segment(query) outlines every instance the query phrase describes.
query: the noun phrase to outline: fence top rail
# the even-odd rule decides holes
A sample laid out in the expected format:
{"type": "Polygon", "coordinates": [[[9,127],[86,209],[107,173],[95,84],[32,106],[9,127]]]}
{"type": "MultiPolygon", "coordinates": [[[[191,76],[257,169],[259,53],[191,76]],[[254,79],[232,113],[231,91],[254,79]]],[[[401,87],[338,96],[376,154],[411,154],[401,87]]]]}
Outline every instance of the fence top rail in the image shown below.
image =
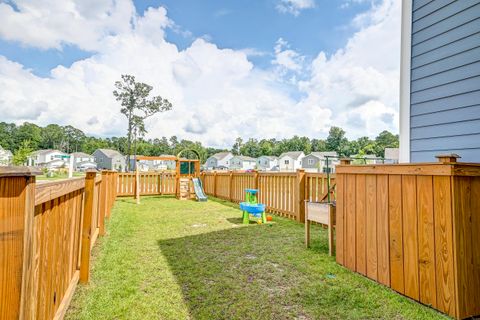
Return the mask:
{"type": "MultiPolygon", "coordinates": [[[[139,174],[140,176],[145,175],[169,175],[174,176],[177,174],[174,172],[158,172],[153,171],[149,172],[139,172],[139,174]]],[[[118,175],[121,176],[135,176],[135,172],[119,172],[118,175]]]]}
{"type": "Polygon", "coordinates": [[[52,181],[44,182],[40,182],[36,184],[35,195],[35,206],[39,205],[48,201],[58,198],[62,196],[84,188],[85,186],[85,177],[79,177],[63,180],[52,181]]]}
{"type": "Polygon", "coordinates": [[[257,173],[261,176],[296,176],[297,174],[297,172],[259,172],[257,173]]]}
{"type": "Polygon", "coordinates": [[[40,175],[42,172],[38,169],[34,167],[16,166],[3,166],[5,167],[0,166],[0,177],[24,176],[33,176],[40,175]]]}
{"type": "MultiPolygon", "coordinates": [[[[305,175],[307,177],[313,177],[326,178],[329,176],[325,173],[318,173],[306,172],[305,175]]],[[[335,174],[331,173],[330,176],[330,178],[335,178],[335,174]]]]}
{"type": "Polygon", "coordinates": [[[480,176],[480,163],[419,163],[389,164],[352,165],[337,165],[336,170],[336,174],[379,174],[402,175],[425,175],[448,176],[480,176]]]}

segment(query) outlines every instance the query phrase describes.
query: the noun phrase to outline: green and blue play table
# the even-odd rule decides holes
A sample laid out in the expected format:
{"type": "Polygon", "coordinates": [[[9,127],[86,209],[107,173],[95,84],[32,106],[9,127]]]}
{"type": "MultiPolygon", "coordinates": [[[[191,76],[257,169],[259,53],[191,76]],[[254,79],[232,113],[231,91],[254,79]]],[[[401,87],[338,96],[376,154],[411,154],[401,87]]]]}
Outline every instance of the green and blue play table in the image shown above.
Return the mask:
{"type": "Polygon", "coordinates": [[[240,202],[240,208],[243,212],[243,224],[249,224],[250,219],[250,215],[256,218],[261,218],[261,223],[266,223],[266,219],[265,206],[264,204],[259,204],[257,200],[257,196],[258,190],[256,189],[245,189],[245,202],[240,202]]]}

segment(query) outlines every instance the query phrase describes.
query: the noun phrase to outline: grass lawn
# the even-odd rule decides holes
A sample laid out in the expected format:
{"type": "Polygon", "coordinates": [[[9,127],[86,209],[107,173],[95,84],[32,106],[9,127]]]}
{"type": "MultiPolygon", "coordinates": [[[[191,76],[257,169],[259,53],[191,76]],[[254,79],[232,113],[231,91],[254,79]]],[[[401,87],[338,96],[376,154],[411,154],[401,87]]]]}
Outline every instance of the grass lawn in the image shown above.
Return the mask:
{"type": "MultiPolygon", "coordinates": [[[[36,176],[36,179],[39,180],[48,180],[46,181],[57,180],[68,179],[68,173],[54,173],[54,175],[50,177],[49,177],[44,174],[36,176]]],[[[85,173],[83,172],[73,172],[73,177],[80,177],[85,176],[85,173]]]]}
{"type": "Polygon", "coordinates": [[[205,203],[157,197],[143,197],[141,205],[136,205],[132,199],[118,199],[107,227],[109,234],[94,247],[91,283],[78,287],[66,318],[71,319],[356,319],[447,319],[433,310],[414,302],[336,264],[334,258],[328,256],[326,231],[315,225],[313,229],[313,247],[307,250],[303,245],[304,229],[302,224],[275,216],[272,225],[241,225],[240,212],[235,205],[211,199],[205,203]]]}

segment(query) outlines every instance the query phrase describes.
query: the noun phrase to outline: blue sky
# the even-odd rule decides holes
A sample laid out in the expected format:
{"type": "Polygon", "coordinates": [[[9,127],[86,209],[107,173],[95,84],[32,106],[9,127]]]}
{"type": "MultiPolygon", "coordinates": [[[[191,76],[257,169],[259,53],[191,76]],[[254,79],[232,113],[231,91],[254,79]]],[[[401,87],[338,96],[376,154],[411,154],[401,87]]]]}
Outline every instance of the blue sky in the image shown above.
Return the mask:
{"type": "Polygon", "coordinates": [[[398,86],[400,51],[400,0],[227,0],[223,1],[173,0],[140,1],[124,0],[0,0],[0,87],[0,113],[3,121],[19,123],[27,121],[43,125],[51,123],[76,126],[89,134],[100,136],[124,135],[126,123],[112,94],[113,84],[123,73],[131,74],[155,87],[153,93],[169,99],[175,105],[172,111],[151,118],[147,124],[149,137],[176,136],[201,142],[214,147],[229,147],[236,138],[283,138],[298,135],[324,139],[332,125],[343,127],[349,137],[374,136],[383,130],[398,132],[398,86]]]}
{"type": "MultiPolygon", "coordinates": [[[[276,41],[280,38],[286,39],[294,50],[311,59],[321,51],[331,54],[343,46],[354,30],[350,23],[354,16],[371,6],[368,1],[358,3],[341,0],[317,0],[314,7],[303,10],[297,15],[277,10],[277,1],[273,0],[222,0],[208,1],[188,0],[146,1],[133,1],[139,16],[148,8],[162,6],[168,10],[168,16],[175,22],[176,26],[167,30],[166,38],[177,45],[181,49],[187,48],[197,37],[203,37],[223,48],[242,49],[254,49],[259,55],[251,55],[250,60],[260,67],[265,68],[270,66],[276,41]]],[[[51,70],[58,65],[69,66],[74,62],[91,56],[94,52],[82,50],[74,45],[65,45],[58,49],[40,49],[13,41],[0,40],[0,53],[11,60],[19,62],[39,76],[48,76],[51,70]]]]}

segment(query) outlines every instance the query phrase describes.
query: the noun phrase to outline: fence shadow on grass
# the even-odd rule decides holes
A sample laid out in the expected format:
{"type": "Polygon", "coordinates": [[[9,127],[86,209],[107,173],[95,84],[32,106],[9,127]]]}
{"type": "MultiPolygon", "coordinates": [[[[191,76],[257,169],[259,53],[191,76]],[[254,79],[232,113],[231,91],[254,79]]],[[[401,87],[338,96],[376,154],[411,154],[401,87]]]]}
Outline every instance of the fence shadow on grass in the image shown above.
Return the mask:
{"type": "MultiPolygon", "coordinates": [[[[317,268],[317,280],[322,281],[326,275],[340,270],[332,258],[328,257],[328,245],[325,231],[315,227],[316,235],[313,245],[313,250],[305,250],[303,242],[303,225],[284,219],[269,225],[251,225],[179,238],[158,241],[159,248],[166,259],[182,290],[183,295],[193,319],[287,319],[304,317],[301,290],[311,279],[308,264],[318,264],[322,267],[317,268]]],[[[229,222],[236,225],[242,225],[242,218],[228,218],[229,222]]]]}

